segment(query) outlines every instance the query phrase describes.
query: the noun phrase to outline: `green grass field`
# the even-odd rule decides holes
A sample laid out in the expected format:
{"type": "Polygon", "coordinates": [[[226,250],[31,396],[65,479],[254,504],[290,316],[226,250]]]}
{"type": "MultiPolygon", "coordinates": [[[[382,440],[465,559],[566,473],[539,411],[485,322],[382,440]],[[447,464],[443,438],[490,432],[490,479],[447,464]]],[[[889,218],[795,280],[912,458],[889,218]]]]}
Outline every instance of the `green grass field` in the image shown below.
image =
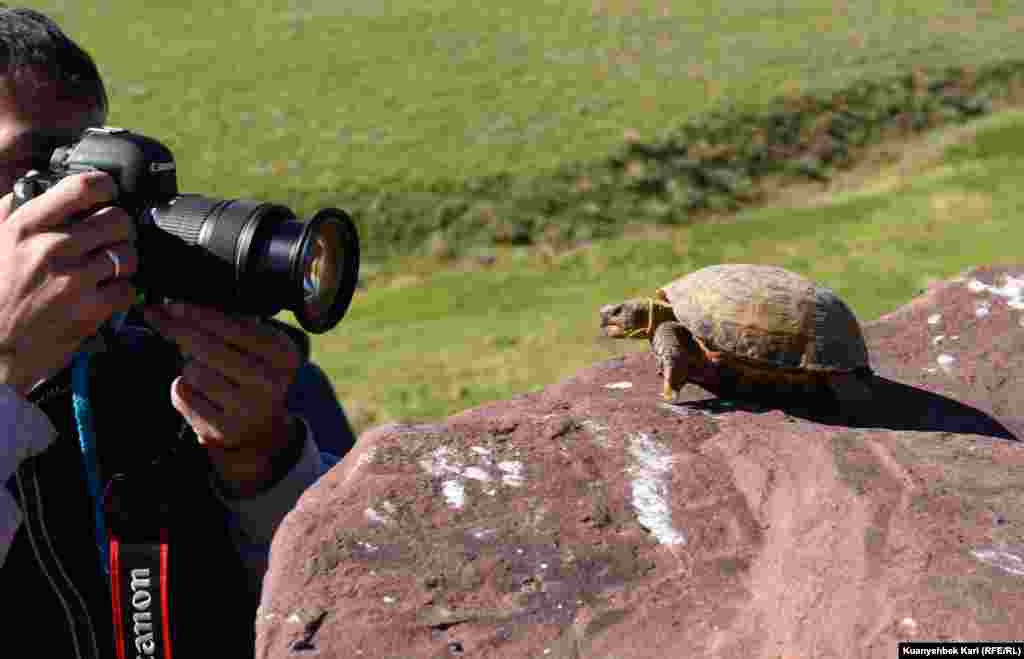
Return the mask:
{"type": "Polygon", "coordinates": [[[1024,17],[1014,1],[907,0],[903,2],[798,0],[782,4],[751,0],[669,2],[665,0],[527,0],[467,3],[454,0],[348,0],[228,0],[200,7],[193,2],[110,0],[99,5],[75,0],[50,0],[28,4],[50,13],[93,54],[111,89],[111,122],[162,138],[178,156],[181,189],[221,196],[252,196],[286,202],[301,210],[344,204],[349,191],[365,185],[395,191],[417,182],[454,181],[489,174],[533,175],[572,161],[599,160],[622,143],[626,130],[651,139],[682,119],[728,102],[757,105],[785,91],[842,86],[859,77],[906,72],[916,65],[969,65],[1024,55],[1024,17]]]}
{"type": "MultiPolygon", "coordinates": [[[[88,3],[54,0],[30,4],[52,15],[93,54],[110,87],[111,122],[160,138],[176,152],[181,190],[225,197],[245,196],[286,203],[304,214],[321,205],[345,205],[365,188],[397,193],[426,184],[464,181],[487,175],[537,176],[567,163],[599,161],[623,145],[625,134],[653,139],[687,118],[727,104],[755,107],[783,93],[840,87],[858,78],[906,73],[917,67],[971,66],[1024,55],[1024,17],[1010,0],[970,3],[952,0],[908,0],[903,3],[792,1],[784,8],[757,0],[671,2],[654,0],[521,0],[515,3],[458,3],[453,0],[223,2],[219,7],[192,9],[192,3],[110,0],[99,10],[88,3]]],[[[640,230],[627,239],[602,242],[564,258],[542,258],[535,249],[501,249],[492,267],[443,267],[427,258],[368,264],[367,270],[406,274],[358,293],[348,317],[334,332],[314,339],[314,358],[328,371],[357,428],[391,419],[428,419],[543,386],[596,361],[645,346],[597,339],[596,310],[601,304],[650,290],[687,270],[722,261],[765,262],[789,267],[833,286],[865,321],[908,301],[931,277],[944,277],[975,264],[1020,261],[1024,118],[1011,113],[980,120],[976,144],[953,128],[915,146],[901,164],[859,169],[820,196],[807,186],[780,205],[742,213],[727,223],[640,230]]]]}
{"type": "Polygon", "coordinates": [[[646,350],[646,343],[599,339],[596,311],[602,304],[653,292],[654,288],[693,269],[720,262],[748,262],[780,265],[800,272],[836,289],[862,321],[872,320],[908,301],[934,278],[946,278],[977,264],[1024,263],[1024,192],[1020,183],[1024,164],[1024,112],[1007,112],[928,136],[904,150],[899,161],[850,173],[851,184],[835,181],[836,192],[809,190],[798,202],[741,213],[727,223],[639,232],[631,238],[599,243],[575,254],[546,263],[524,251],[509,251],[492,268],[425,275],[415,284],[358,293],[349,315],[334,333],[315,341],[315,359],[326,368],[360,428],[388,419],[435,419],[488,400],[501,399],[560,380],[597,361],[633,350],[646,350]]]}

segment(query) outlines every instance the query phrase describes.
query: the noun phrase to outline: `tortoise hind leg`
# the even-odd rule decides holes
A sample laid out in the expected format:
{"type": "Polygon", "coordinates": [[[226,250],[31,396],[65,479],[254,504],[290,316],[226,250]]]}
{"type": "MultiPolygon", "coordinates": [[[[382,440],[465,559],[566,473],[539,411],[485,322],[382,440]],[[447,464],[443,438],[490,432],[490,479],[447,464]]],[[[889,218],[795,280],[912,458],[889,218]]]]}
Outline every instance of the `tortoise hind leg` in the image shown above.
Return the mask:
{"type": "Polygon", "coordinates": [[[685,385],[689,372],[689,356],[687,346],[691,345],[690,333],[680,322],[668,321],[659,324],[651,339],[651,346],[658,365],[658,371],[663,380],[662,397],[666,400],[675,400],[680,389],[685,385]]]}

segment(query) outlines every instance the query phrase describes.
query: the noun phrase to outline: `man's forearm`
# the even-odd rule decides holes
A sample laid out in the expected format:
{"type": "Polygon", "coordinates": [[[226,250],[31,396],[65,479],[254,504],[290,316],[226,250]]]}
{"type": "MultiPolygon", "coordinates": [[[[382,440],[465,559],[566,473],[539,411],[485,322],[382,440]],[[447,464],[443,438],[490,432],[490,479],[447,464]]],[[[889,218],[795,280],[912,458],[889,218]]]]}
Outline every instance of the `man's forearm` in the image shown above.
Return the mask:
{"type": "Polygon", "coordinates": [[[231,514],[233,528],[232,533],[238,550],[248,570],[251,587],[258,591],[266,568],[270,544],[276,530],[285,516],[294,506],[304,491],[334,464],[325,460],[318,448],[309,425],[304,418],[296,417],[303,430],[302,449],[298,460],[284,476],[275,482],[271,488],[255,496],[235,498],[225,495],[223,488],[219,488],[222,502],[231,514]]]}

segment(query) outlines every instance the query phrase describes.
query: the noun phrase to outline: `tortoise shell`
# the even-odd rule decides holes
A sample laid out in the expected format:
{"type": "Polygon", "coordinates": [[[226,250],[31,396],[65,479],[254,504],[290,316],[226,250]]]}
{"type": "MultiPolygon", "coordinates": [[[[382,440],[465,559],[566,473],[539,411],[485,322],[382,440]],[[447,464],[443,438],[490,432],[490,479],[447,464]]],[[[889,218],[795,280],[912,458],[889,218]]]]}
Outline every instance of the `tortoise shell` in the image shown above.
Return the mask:
{"type": "Polygon", "coordinates": [[[656,298],[670,304],[677,318],[707,350],[720,352],[754,366],[823,373],[834,372],[850,372],[869,367],[868,352],[859,323],[850,308],[830,289],[819,285],[802,276],[779,267],[747,264],[724,264],[704,268],[673,281],[657,291],[656,298]]]}

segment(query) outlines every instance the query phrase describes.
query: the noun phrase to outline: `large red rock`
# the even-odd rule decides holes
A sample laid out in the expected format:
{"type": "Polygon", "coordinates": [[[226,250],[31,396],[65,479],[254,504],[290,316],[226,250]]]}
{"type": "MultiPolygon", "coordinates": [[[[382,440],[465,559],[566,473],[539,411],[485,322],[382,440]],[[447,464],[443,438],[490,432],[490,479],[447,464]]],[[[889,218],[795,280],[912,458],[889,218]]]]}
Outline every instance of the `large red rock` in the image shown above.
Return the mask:
{"type": "Polygon", "coordinates": [[[395,658],[488,657],[576,658],[750,657],[895,657],[899,640],[1024,640],[1024,447],[1024,385],[1024,268],[980,269],[939,285],[896,312],[864,326],[875,370],[875,400],[841,418],[814,409],[778,408],[718,399],[696,386],[686,386],[677,405],[663,404],[652,358],[643,352],[597,365],[541,392],[471,409],[436,425],[389,425],[365,433],[355,451],[304,495],[277,532],[256,627],[260,659],[307,656],[395,658]]]}

